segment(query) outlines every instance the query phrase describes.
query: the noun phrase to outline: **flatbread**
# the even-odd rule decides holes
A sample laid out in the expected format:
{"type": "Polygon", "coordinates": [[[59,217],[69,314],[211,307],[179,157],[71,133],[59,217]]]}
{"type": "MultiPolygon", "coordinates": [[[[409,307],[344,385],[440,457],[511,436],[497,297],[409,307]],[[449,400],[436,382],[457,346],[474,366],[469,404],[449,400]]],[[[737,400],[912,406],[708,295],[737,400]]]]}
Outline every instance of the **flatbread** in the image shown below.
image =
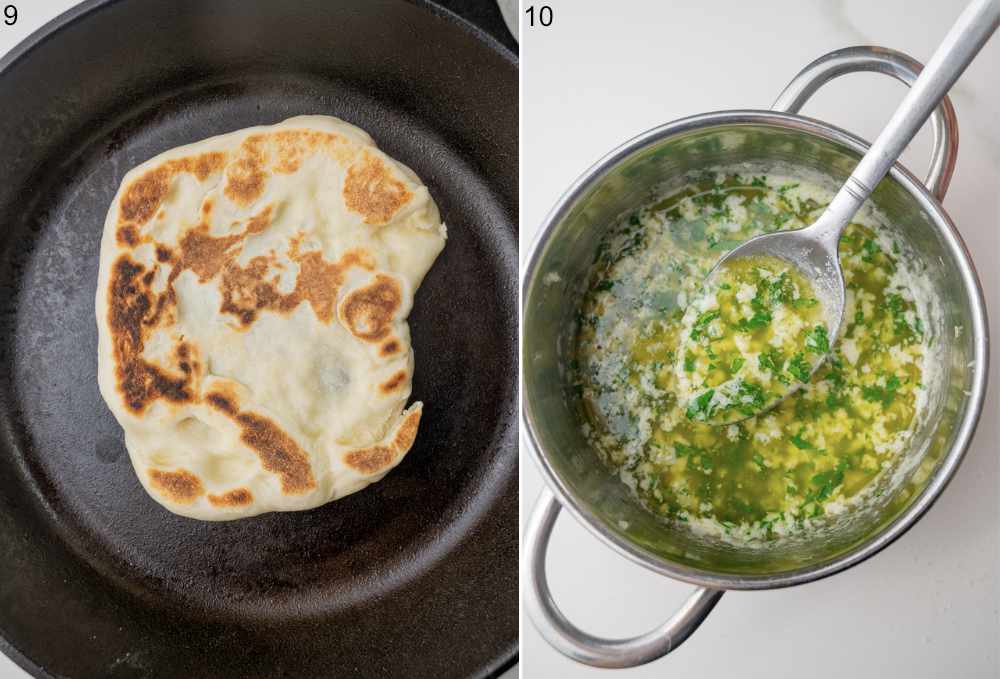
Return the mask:
{"type": "Polygon", "coordinates": [[[267,512],[310,509],[354,492],[378,480],[400,462],[415,440],[423,406],[418,402],[403,410],[410,395],[414,363],[407,320],[416,289],[445,244],[446,231],[427,189],[411,170],[379,151],[367,133],[334,117],[307,116],[223,135],[163,153],[128,173],[108,213],[102,242],[96,304],[99,339],[98,373],[101,393],[124,430],[129,456],[144,487],[154,499],[175,513],[204,520],[228,520],[267,512]]]}

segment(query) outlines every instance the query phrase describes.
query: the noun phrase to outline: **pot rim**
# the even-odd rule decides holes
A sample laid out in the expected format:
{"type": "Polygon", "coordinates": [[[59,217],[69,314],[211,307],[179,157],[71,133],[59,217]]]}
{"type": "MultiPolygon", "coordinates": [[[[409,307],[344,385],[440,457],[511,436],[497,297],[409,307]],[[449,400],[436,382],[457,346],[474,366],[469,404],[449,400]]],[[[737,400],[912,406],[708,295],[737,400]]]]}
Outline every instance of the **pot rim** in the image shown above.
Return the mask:
{"type": "MultiPolygon", "coordinates": [[[[974,366],[967,405],[958,424],[955,441],[920,495],[899,515],[879,531],[850,550],[827,562],[775,574],[760,575],[716,573],[674,562],[657,555],[609,530],[588,506],[576,498],[549,463],[538,441],[524,382],[525,360],[521,361],[521,419],[524,439],[548,486],[564,509],[570,512],[586,529],[622,556],[654,572],[698,586],[728,590],[763,590],[797,585],[830,576],[853,566],[880,552],[910,529],[934,503],[951,481],[969,446],[984,405],[988,372],[988,328],[983,290],[970,255],[963,239],[945,210],[914,175],[897,161],[888,174],[919,202],[921,208],[934,217],[934,222],[959,263],[959,274],[967,291],[972,312],[974,366]]],[[[574,181],[549,212],[533,240],[522,272],[521,291],[521,321],[524,328],[524,305],[540,259],[551,239],[553,230],[583,194],[631,155],[672,136],[712,127],[743,125],[773,127],[812,135],[841,145],[861,155],[868,149],[869,143],[845,130],[813,118],[767,110],[735,109],[704,113],[678,119],[643,132],[605,155],[574,181]]]]}

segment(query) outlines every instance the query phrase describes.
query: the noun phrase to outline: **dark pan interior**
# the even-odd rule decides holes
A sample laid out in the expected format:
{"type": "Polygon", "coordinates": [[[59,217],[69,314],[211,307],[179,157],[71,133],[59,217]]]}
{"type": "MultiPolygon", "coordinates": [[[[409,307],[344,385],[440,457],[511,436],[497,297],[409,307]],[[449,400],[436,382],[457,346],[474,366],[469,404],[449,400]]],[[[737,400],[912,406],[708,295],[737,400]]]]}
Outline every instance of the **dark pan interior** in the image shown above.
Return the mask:
{"type": "Polygon", "coordinates": [[[474,29],[424,4],[395,0],[212,0],[90,2],[0,71],[0,173],[0,612],[0,646],[36,676],[110,677],[405,676],[464,677],[490,675],[514,659],[517,633],[516,284],[517,76],[515,58],[474,29]],[[103,216],[125,171],[162,150],[220,133],[310,112],[336,115],[369,131],[383,150],[412,167],[427,183],[450,230],[447,246],[420,289],[410,320],[416,359],[413,396],[426,404],[419,437],[403,463],[375,486],[318,509],[221,523],[199,522],[169,514],[145,494],[130,465],[120,429],[97,391],[94,301],[103,216]]]}

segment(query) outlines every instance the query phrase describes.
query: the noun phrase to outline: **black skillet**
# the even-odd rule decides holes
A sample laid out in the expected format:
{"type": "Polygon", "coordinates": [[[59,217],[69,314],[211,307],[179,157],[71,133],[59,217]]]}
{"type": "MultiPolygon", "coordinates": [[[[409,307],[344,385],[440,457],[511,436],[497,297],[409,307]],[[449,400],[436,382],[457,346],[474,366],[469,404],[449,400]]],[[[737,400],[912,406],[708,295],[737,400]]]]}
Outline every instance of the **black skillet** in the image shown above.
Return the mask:
{"type": "Polygon", "coordinates": [[[483,31],[426,2],[393,0],[92,0],[53,21],[0,62],[0,638],[2,650],[35,676],[108,677],[462,677],[494,675],[515,660],[517,637],[516,283],[517,57],[483,31]],[[412,167],[427,183],[450,229],[447,246],[417,294],[411,325],[417,361],[413,397],[426,403],[420,434],[405,461],[375,486],[316,510],[221,523],[199,522],[170,514],[145,495],[130,466],[120,431],[97,391],[94,304],[100,235],[106,209],[125,171],[163,150],[223,132],[306,113],[334,114],[369,131],[383,150],[412,167]]]}

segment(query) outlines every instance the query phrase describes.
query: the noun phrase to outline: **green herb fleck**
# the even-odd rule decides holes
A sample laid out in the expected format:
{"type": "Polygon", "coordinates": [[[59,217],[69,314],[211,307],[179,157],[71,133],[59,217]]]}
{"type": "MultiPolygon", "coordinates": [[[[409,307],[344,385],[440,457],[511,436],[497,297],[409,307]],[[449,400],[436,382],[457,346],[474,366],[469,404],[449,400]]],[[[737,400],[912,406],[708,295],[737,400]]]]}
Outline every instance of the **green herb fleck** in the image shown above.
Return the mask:
{"type": "Polygon", "coordinates": [[[686,444],[679,442],[674,442],[674,448],[676,455],[682,457],[691,454],[699,454],[705,452],[700,447],[686,444]]]}
{"type": "Polygon", "coordinates": [[[819,473],[813,476],[810,481],[812,485],[818,487],[813,497],[817,502],[821,502],[829,498],[837,487],[843,483],[844,479],[844,473],[847,467],[846,460],[841,460],[838,464],[836,468],[819,473]]]}
{"type": "Polygon", "coordinates": [[[892,404],[901,385],[900,379],[895,375],[891,375],[886,380],[885,386],[873,385],[862,387],[862,396],[866,401],[873,402],[878,402],[882,404],[884,408],[888,408],[892,404]]]}
{"type": "Polygon", "coordinates": [[[685,353],[684,364],[684,372],[693,372],[695,367],[695,355],[689,350],[685,353]]]}
{"type": "Polygon", "coordinates": [[[790,441],[800,450],[814,450],[816,449],[814,445],[802,438],[802,434],[804,431],[803,427],[798,433],[790,437],[790,441]]]}
{"type": "Polygon", "coordinates": [[[873,261],[875,256],[881,251],[876,242],[870,238],[866,238],[862,247],[863,252],[862,261],[869,263],[873,261]]]}
{"type": "Polygon", "coordinates": [[[794,287],[787,275],[787,271],[783,271],[777,278],[772,280],[768,285],[769,289],[769,300],[772,305],[791,302],[794,292],[794,287]]]}
{"type": "Polygon", "coordinates": [[[805,343],[808,351],[823,355],[829,351],[829,343],[827,331],[825,327],[821,325],[817,325],[807,334],[805,343]]]}
{"type": "Polygon", "coordinates": [[[752,416],[760,412],[768,399],[763,389],[760,385],[743,380],[739,384],[736,396],[736,405],[738,410],[745,415],[752,416]]]}
{"type": "Polygon", "coordinates": [[[741,332],[751,332],[757,329],[764,328],[770,324],[772,317],[770,312],[763,310],[757,310],[751,318],[741,318],[736,325],[737,330],[741,332]]]}
{"type": "Polygon", "coordinates": [[[692,327],[690,334],[691,339],[697,340],[707,328],[710,323],[721,315],[721,313],[718,309],[704,312],[700,315],[698,317],[692,327]]]}
{"type": "Polygon", "coordinates": [[[788,371],[801,382],[807,382],[812,371],[811,367],[805,359],[803,352],[798,352],[789,362],[788,367],[788,371]]]}
{"type": "Polygon", "coordinates": [[[775,349],[771,349],[765,352],[761,352],[758,356],[758,365],[761,370],[776,373],[780,372],[784,362],[783,358],[780,353],[775,349]]]}
{"type": "Polygon", "coordinates": [[[715,389],[708,389],[690,402],[686,410],[686,415],[689,419],[703,421],[709,419],[714,412],[714,408],[711,403],[715,393],[715,389]]]}

